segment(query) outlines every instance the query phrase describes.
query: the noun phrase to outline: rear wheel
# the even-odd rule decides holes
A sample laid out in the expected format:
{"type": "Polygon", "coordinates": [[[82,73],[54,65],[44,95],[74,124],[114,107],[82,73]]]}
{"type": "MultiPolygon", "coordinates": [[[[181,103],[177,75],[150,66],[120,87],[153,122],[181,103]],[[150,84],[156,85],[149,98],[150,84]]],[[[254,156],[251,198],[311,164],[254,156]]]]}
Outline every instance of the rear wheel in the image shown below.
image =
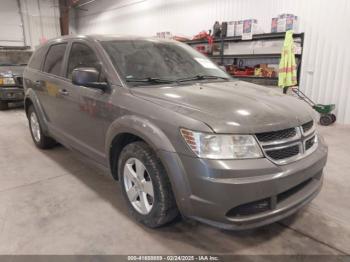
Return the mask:
{"type": "Polygon", "coordinates": [[[4,110],[8,109],[8,103],[9,102],[5,101],[0,100],[0,110],[4,110]]]}
{"type": "Polygon", "coordinates": [[[327,126],[333,123],[333,119],[332,115],[328,114],[324,114],[326,115],[322,115],[320,118],[320,124],[324,126],[327,126]]]}
{"type": "Polygon", "coordinates": [[[138,221],[149,227],[154,228],[159,227],[174,220],[179,214],[171,187],[169,179],[164,168],[159,159],[152,150],[146,143],[138,141],[128,145],[122,150],[118,164],[118,169],[123,195],[128,205],[129,210],[132,216],[138,221]]]}
{"type": "Polygon", "coordinates": [[[336,122],[336,115],[332,114],[331,115],[333,123],[336,122]]]}
{"type": "Polygon", "coordinates": [[[37,114],[33,106],[30,106],[28,110],[28,117],[30,130],[33,141],[37,147],[43,149],[47,149],[51,148],[56,145],[56,141],[51,138],[47,136],[42,132],[42,128],[39,121],[37,114]]]}

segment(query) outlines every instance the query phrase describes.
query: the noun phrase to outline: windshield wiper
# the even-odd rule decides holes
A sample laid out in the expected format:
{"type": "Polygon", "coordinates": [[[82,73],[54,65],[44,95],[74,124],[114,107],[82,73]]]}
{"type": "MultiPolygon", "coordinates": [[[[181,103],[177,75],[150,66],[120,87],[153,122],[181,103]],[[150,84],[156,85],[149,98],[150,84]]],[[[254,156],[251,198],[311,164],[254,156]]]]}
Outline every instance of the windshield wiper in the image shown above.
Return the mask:
{"type": "Polygon", "coordinates": [[[198,74],[198,75],[191,77],[179,79],[176,80],[176,82],[194,81],[197,80],[202,80],[219,79],[227,80],[231,79],[227,77],[223,77],[212,75],[206,75],[198,74]]]}
{"type": "Polygon", "coordinates": [[[176,81],[168,79],[155,78],[151,77],[147,77],[147,78],[138,79],[136,78],[132,78],[126,79],[126,82],[136,82],[145,83],[156,84],[160,84],[164,83],[164,84],[168,83],[172,83],[176,81]]]}

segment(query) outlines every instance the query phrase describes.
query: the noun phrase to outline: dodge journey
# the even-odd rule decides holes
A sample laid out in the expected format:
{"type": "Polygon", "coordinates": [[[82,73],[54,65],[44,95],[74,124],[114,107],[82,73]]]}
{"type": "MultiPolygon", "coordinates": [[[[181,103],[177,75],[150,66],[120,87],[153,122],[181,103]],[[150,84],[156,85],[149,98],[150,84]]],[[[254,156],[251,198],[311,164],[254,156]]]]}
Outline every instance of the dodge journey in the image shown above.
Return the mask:
{"type": "Polygon", "coordinates": [[[320,192],[327,155],[327,147],[316,129],[317,121],[312,109],[302,101],[269,88],[234,79],[206,57],[185,44],[170,40],[95,35],[91,36],[71,36],[54,39],[39,47],[33,55],[24,73],[25,108],[33,141],[39,149],[49,149],[59,143],[74,151],[112,175],[114,179],[119,181],[123,196],[132,216],[139,222],[153,228],[167,224],[180,215],[225,229],[247,229],[271,223],[290,215],[309,203],[320,192]]]}

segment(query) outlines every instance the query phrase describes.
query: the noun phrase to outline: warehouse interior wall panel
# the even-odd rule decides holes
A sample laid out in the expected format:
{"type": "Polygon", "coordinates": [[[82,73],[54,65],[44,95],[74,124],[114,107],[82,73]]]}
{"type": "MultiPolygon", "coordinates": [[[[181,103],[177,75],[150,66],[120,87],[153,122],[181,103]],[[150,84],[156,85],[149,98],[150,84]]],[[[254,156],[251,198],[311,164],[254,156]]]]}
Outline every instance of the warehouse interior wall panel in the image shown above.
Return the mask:
{"type": "Polygon", "coordinates": [[[58,0],[1,0],[0,17],[0,32],[7,32],[4,34],[0,35],[0,46],[29,46],[34,48],[39,45],[41,41],[55,37],[60,36],[59,13],[58,0]]]}
{"type": "Polygon", "coordinates": [[[27,45],[34,48],[38,46],[41,42],[61,35],[59,20],[59,11],[58,0],[20,0],[21,12],[23,17],[25,34],[27,45]]]}
{"type": "Polygon", "coordinates": [[[6,34],[0,34],[0,46],[25,46],[25,41],[23,33],[23,27],[19,10],[18,2],[14,0],[2,0],[0,10],[0,32],[6,32],[6,34]]]}
{"type": "Polygon", "coordinates": [[[350,53],[347,46],[350,42],[349,28],[350,24],[345,22],[350,11],[350,0],[344,0],[267,0],[263,1],[255,0],[150,0],[99,0],[83,6],[81,10],[76,11],[76,32],[84,34],[94,33],[115,34],[130,34],[152,36],[157,32],[168,31],[177,34],[192,36],[203,30],[211,29],[215,20],[222,21],[231,21],[252,18],[258,19],[260,28],[265,32],[270,32],[271,18],[283,13],[291,13],[299,16],[299,32],[305,32],[305,43],[300,88],[314,100],[320,103],[336,103],[338,122],[350,124],[350,90],[349,86],[350,80],[350,53]]]}

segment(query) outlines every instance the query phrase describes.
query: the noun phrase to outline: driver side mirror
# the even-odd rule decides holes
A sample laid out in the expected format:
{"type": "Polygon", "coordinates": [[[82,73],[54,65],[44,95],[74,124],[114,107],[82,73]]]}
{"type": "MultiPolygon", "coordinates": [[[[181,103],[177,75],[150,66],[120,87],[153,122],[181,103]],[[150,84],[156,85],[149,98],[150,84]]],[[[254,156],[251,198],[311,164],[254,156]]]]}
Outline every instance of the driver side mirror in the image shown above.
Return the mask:
{"type": "Polygon", "coordinates": [[[99,82],[99,74],[100,74],[95,68],[91,67],[80,67],[82,68],[77,68],[73,70],[72,75],[72,82],[74,85],[78,85],[87,87],[92,88],[99,89],[103,91],[109,86],[106,82],[99,82]]]}

